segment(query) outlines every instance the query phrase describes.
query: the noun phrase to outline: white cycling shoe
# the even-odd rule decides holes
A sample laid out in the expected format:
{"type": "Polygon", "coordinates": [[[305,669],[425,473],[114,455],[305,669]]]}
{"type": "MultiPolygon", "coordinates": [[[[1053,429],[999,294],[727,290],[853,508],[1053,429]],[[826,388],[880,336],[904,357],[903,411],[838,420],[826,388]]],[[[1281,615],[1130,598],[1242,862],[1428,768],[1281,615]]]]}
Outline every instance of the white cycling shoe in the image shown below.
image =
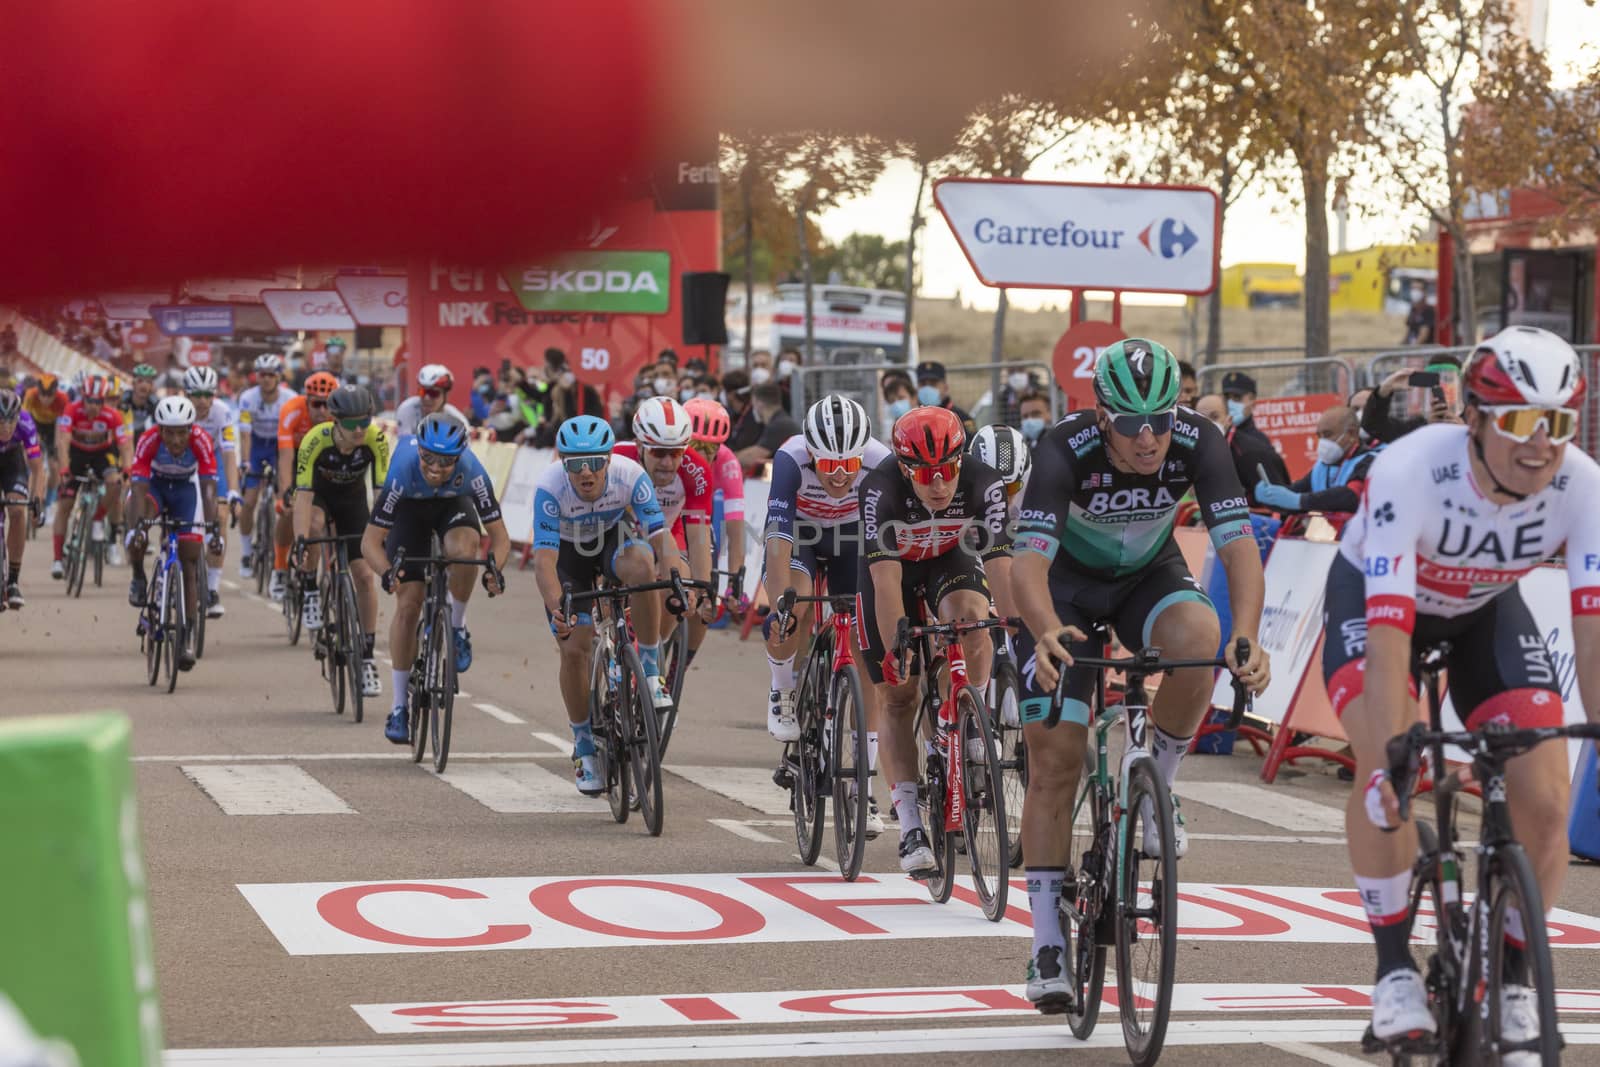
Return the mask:
{"type": "Polygon", "coordinates": [[[274,569],[270,574],[268,595],[270,600],[275,603],[281,603],[285,596],[287,584],[287,572],[274,569]]]}
{"type": "MultiPolygon", "coordinates": [[[[1532,1042],[1539,1038],[1541,1030],[1535,990],[1527,986],[1506,983],[1500,991],[1501,1042],[1518,1043],[1532,1042]]],[[[1522,1050],[1503,1053],[1499,1062],[1506,1067],[1538,1067],[1542,1060],[1537,1050],[1522,1050]]]]}
{"type": "Polygon", "coordinates": [[[796,741],[801,737],[796,716],[794,690],[771,690],[769,694],[767,722],[769,733],[775,740],[786,743],[796,741]]]}
{"type": "Polygon", "coordinates": [[[361,689],[364,697],[376,697],[381,696],[382,690],[380,675],[375,663],[371,659],[362,660],[362,680],[361,689]]]}
{"type": "Polygon", "coordinates": [[[312,631],[320,629],[323,624],[323,615],[320,590],[314,588],[303,590],[302,595],[302,623],[305,630],[312,631]]]}
{"type": "Polygon", "coordinates": [[[879,811],[875,798],[869,797],[868,813],[864,826],[864,832],[867,840],[874,840],[884,832],[884,821],[879,811]]]}
{"type": "Polygon", "coordinates": [[[1372,993],[1373,1013],[1371,1026],[1374,1038],[1386,1043],[1407,1039],[1425,1039],[1436,1034],[1436,1023],[1429,1006],[1426,988],[1421,974],[1412,968],[1402,968],[1391,972],[1378,981],[1372,993]]]}
{"type": "Polygon", "coordinates": [[[653,705],[658,712],[672,708],[673,703],[671,693],[664,678],[658,675],[652,675],[647,678],[647,683],[653,705]]]}
{"type": "MultiPolygon", "coordinates": [[[[1141,815],[1142,833],[1142,851],[1146,857],[1159,858],[1161,851],[1158,825],[1154,820],[1151,805],[1147,804],[1141,815]]],[[[1176,858],[1181,859],[1187,855],[1189,841],[1178,798],[1174,793],[1171,797],[1173,812],[1173,830],[1174,850],[1176,858]]]]}
{"type": "Polygon", "coordinates": [[[598,772],[595,755],[586,755],[573,758],[573,762],[576,787],[581,794],[588,797],[600,796],[604,791],[604,784],[598,772]]]}

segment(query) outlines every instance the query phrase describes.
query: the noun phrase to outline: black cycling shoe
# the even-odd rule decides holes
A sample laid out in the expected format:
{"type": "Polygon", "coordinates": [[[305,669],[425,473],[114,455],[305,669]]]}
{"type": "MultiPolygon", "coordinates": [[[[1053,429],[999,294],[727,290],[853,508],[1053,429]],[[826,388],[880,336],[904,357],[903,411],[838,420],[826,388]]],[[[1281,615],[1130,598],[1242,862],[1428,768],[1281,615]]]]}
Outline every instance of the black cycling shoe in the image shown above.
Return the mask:
{"type": "Polygon", "coordinates": [[[137,608],[143,608],[147,601],[147,580],[144,576],[136,575],[130,581],[128,600],[129,604],[137,608]]]}

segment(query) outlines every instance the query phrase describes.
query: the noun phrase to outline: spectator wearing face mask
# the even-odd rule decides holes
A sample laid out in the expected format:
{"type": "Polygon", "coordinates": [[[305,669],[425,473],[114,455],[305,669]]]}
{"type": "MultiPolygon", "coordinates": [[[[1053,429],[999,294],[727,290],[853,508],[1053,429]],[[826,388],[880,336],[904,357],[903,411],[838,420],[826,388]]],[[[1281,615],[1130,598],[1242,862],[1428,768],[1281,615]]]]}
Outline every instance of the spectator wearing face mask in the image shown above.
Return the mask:
{"type": "Polygon", "coordinates": [[[1024,391],[1019,398],[1018,406],[1020,423],[1019,428],[1030,447],[1036,446],[1043,434],[1052,423],[1049,395],[1042,388],[1035,386],[1024,391]]]}
{"type": "Polygon", "coordinates": [[[1340,404],[1323,412],[1318,424],[1318,460],[1305,477],[1287,485],[1273,484],[1259,474],[1254,495],[1264,505],[1281,511],[1298,512],[1352,513],[1358,509],[1368,470],[1377,455],[1377,451],[1362,448],[1359,432],[1359,423],[1352,408],[1340,404]]]}
{"type": "Polygon", "coordinates": [[[1233,371],[1223,377],[1222,390],[1231,427],[1227,434],[1235,466],[1242,486],[1254,486],[1260,479],[1258,467],[1266,469],[1268,481],[1281,485],[1290,481],[1286,464],[1264,432],[1254,424],[1252,411],[1256,396],[1256,381],[1245,372],[1233,371]]]}
{"type": "Polygon", "coordinates": [[[1460,383],[1459,363],[1452,357],[1440,357],[1429,363],[1423,373],[1437,376],[1438,384],[1428,386],[1411,386],[1411,378],[1414,372],[1410,367],[1391,374],[1373,391],[1364,406],[1361,415],[1361,428],[1374,441],[1387,444],[1424,425],[1438,422],[1459,424],[1463,421],[1459,413],[1460,383]],[[1415,389],[1427,392],[1420,402],[1426,405],[1424,415],[1396,416],[1392,410],[1393,399],[1398,392],[1405,389],[1415,389]]]}
{"type": "Polygon", "coordinates": [[[752,352],[748,361],[748,373],[752,385],[762,385],[772,380],[774,376],[774,360],[770,351],[763,349],[759,349],[752,352]]]}
{"type": "Polygon", "coordinates": [[[731,430],[726,446],[735,453],[756,443],[761,436],[762,426],[752,410],[751,401],[752,385],[748,373],[743,370],[733,370],[724,375],[722,383],[723,405],[728,410],[731,422],[731,430]]]}
{"type": "Polygon", "coordinates": [[[580,415],[591,415],[603,420],[608,418],[602,398],[594,386],[579,382],[575,373],[570,367],[563,365],[548,390],[548,404],[543,422],[535,428],[531,436],[534,447],[553,447],[558,429],[567,419],[580,415]]]}
{"type": "Polygon", "coordinates": [[[483,426],[491,415],[493,403],[497,397],[493,374],[489,368],[480,366],[474,369],[472,389],[469,397],[470,405],[470,421],[473,426],[483,426]]]}
{"type": "Polygon", "coordinates": [[[800,434],[801,428],[798,422],[782,408],[782,391],[773,382],[751,388],[751,414],[760,427],[760,434],[754,443],[734,452],[747,473],[755,475],[776,453],[790,437],[800,434]]]}
{"type": "Polygon", "coordinates": [[[884,373],[880,385],[884,403],[886,420],[889,426],[902,415],[911,410],[915,403],[915,387],[909,375],[902,371],[889,371],[884,373]]]}
{"type": "Polygon", "coordinates": [[[1006,425],[1020,428],[1021,419],[1020,406],[1021,396],[1035,385],[1032,375],[1024,369],[1014,367],[1008,373],[1000,392],[999,421],[1006,425]]]}
{"type": "Polygon", "coordinates": [[[1407,345],[1432,345],[1436,343],[1435,338],[1437,315],[1435,308],[1427,302],[1425,285],[1413,284],[1409,291],[1411,302],[1406,321],[1406,331],[1403,343],[1407,345]]]}
{"type": "Polygon", "coordinates": [[[976,432],[976,426],[969,413],[952,402],[944,365],[936,361],[928,361],[919,364],[916,370],[917,391],[916,398],[919,405],[944,407],[954,413],[961,421],[969,436],[976,432]]]}
{"type": "Polygon", "coordinates": [[[800,352],[792,347],[780,350],[776,365],[776,381],[781,393],[784,412],[791,412],[791,399],[792,377],[794,373],[802,364],[802,357],[800,352]]]}
{"type": "Polygon", "coordinates": [[[696,396],[696,380],[693,374],[685,372],[678,378],[676,396],[680,403],[686,403],[696,396]]]}

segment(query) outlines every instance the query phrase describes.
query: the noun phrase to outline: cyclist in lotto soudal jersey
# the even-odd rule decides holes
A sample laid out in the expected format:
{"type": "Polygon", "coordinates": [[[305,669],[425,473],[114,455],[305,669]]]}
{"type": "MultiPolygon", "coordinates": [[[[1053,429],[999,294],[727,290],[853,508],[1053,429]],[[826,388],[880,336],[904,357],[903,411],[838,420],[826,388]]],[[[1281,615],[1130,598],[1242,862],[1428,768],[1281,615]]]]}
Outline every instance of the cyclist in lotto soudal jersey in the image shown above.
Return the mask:
{"type": "Polygon", "coordinates": [[[23,401],[15,392],[0,390],[0,506],[6,507],[5,521],[8,573],[0,576],[5,586],[0,591],[0,610],[26,606],[19,583],[27,532],[33,520],[28,511],[42,508],[46,479],[46,470],[39,434],[30,415],[23,411],[23,401]]]}
{"type": "MultiPolygon", "coordinates": [[[[1019,513],[1012,587],[1027,629],[1015,641],[1025,694],[1020,708],[1029,759],[1029,779],[1020,828],[1035,932],[1026,993],[1044,1012],[1061,1012],[1072,1006],[1063,930],[1055,912],[1067,865],[1073,802],[1083,761],[1094,671],[1071,667],[1072,656],[1093,654],[1086,635],[1095,623],[1108,619],[1127,650],[1157,645],[1171,659],[1203,659],[1215,656],[1220,640],[1217,614],[1184,562],[1172,534],[1177,504],[1192,485],[1228,580],[1235,629],[1228,642],[1229,664],[1257,692],[1271,679],[1268,660],[1255,638],[1264,599],[1264,576],[1244,497],[1225,439],[1211,422],[1177,403],[1180,373],[1177,361],[1163,345],[1130,338],[1104,349],[1094,368],[1095,409],[1070,414],[1040,439],[1019,513]],[[1047,728],[1047,717],[1063,664],[1067,670],[1059,727],[1047,728]],[[1252,648],[1248,663],[1233,664],[1235,637],[1249,637],[1252,648]]],[[[1213,673],[1202,669],[1166,675],[1152,703],[1149,747],[1169,786],[1209,704],[1213,673]]],[[[1160,853],[1159,827],[1146,815],[1142,846],[1147,856],[1160,853]]],[[[1179,821],[1172,840],[1178,857],[1187,850],[1187,835],[1179,821]]]]}
{"type": "Polygon", "coordinates": [[[103,479],[106,488],[102,505],[114,528],[124,512],[118,463],[121,446],[128,440],[128,426],[124,415],[108,402],[111,391],[110,380],[96,374],[83,380],[81,399],[67,407],[58,421],[58,468],[66,472],[59,496],[64,503],[57,506],[52,538],[54,554],[51,575],[58,580],[64,576],[63,551],[66,532],[77,490],[76,477],[96,476],[103,479]]]}
{"type": "MultiPolygon", "coordinates": [[[[880,753],[900,827],[900,868],[914,877],[926,877],[937,868],[917,804],[918,782],[914,720],[917,699],[916,664],[902,665],[892,647],[901,618],[918,618],[922,602],[942,621],[979,620],[991,615],[987,571],[1005,575],[1011,564],[1005,497],[998,475],[984,463],[964,455],[965,433],[959,418],[946,408],[927,406],[912,409],[896,421],[892,433],[893,455],[869,471],[858,487],[863,549],[858,574],[856,630],[863,665],[882,702],[880,753]]],[[[987,685],[992,656],[991,638],[979,631],[960,639],[972,683],[981,690],[987,685]]],[[[1002,601],[996,605],[1003,614],[1012,614],[1010,603],[1002,601]]]]}
{"type": "MultiPolygon", "coordinates": [[[[651,478],[635,461],[613,455],[615,436],[603,419],[582,415],[565,420],[557,430],[556,447],[559,461],[541,473],[534,492],[534,562],[536,578],[560,655],[560,688],[575,740],[573,759],[576,787],[584,795],[598,795],[605,789],[596,765],[592,728],[588,715],[593,624],[590,612],[575,610],[571,619],[562,612],[564,593],[591,591],[602,578],[620,585],[643,584],[670,576],[660,563],[667,558],[671,533],[660,510],[651,478]],[[642,532],[647,540],[639,540],[632,527],[642,532]]],[[[664,686],[659,673],[659,643],[646,644],[647,636],[660,634],[659,598],[647,593],[630,597],[630,616],[638,638],[641,661],[653,692],[664,686]]]]}
{"type": "MultiPolygon", "coordinates": [[[[239,492],[238,447],[238,432],[234,414],[227,402],[215,396],[220,382],[216,371],[208,366],[193,366],[185,372],[183,382],[185,394],[194,405],[196,413],[195,425],[210,437],[218,458],[217,487],[236,516],[242,498],[239,492]]],[[[220,596],[220,584],[226,545],[224,536],[219,529],[216,543],[222,547],[207,558],[207,618],[219,618],[225,613],[220,596]]]]}
{"type": "MultiPolygon", "coordinates": [[[[281,383],[282,359],[271,353],[260,355],[255,361],[256,383],[238,396],[237,411],[242,439],[244,502],[239,518],[241,548],[240,573],[241,578],[253,578],[251,567],[256,509],[265,470],[278,462],[278,423],[281,409],[296,393],[281,383]]],[[[262,536],[272,536],[273,530],[260,531],[262,536]]],[[[277,593],[281,597],[281,582],[277,593]]]]}
{"type": "MultiPolygon", "coordinates": [[[[1323,670],[1331,705],[1340,716],[1358,763],[1346,820],[1351,863],[1378,947],[1378,980],[1373,993],[1372,1034],[1385,1043],[1432,1035],[1436,1024],[1402,922],[1417,836],[1410,822],[1402,825],[1387,773],[1386,742],[1416,720],[1414,657],[1421,649],[1447,641],[1446,672],[1454,708],[1470,729],[1492,722],[1524,727],[1561,724],[1562,694],[1545,642],[1516,582],[1533,567],[1563,551],[1571,592],[1572,628],[1579,693],[1591,721],[1600,717],[1600,466],[1572,445],[1586,388],[1579,358],[1568,343],[1542,329],[1516,325],[1481,343],[1466,365],[1466,426],[1437,424],[1413,431],[1393,443],[1372,463],[1361,509],[1347,527],[1326,586],[1323,670]]],[[[1546,908],[1557,904],[1567,868],[1568,769],[1563,745],[1544,745],[1510,761],[1505,778],[1513,825],[1535,869],[1546,908]]],[[[1531,1041],[1539,1029],[1522,953],[1521,926],[1544,918],[1513,913],[1506,926],[1508,968],[1500,1008],[1505,1040],[1531,1041]]]]}

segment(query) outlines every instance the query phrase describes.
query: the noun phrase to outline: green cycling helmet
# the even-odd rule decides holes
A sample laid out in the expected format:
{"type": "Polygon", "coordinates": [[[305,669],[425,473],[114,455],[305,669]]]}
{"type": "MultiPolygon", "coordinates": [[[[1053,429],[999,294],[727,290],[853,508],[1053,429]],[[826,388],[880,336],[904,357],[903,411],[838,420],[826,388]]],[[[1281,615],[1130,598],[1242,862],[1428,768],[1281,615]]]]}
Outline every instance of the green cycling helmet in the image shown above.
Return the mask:
{"type": "Polygon", "coordinates": [[[1095,363],[1093,381],[1097,401],[1114,414],[1131,415],[1151,415],[1171,410],[1176,403],[1180,387],[1179,363],[1169,350],[1158,343],[1143,338],[1129,338],[1113,344],[1102,351],[1095,363]]]}
{"type": "Polygon", "coordinates": [[[155,367],[144,363],[140,363],[134,367],[132,373],[134,378],[152,380],[158,377],[158,372],[155,367]]]}

